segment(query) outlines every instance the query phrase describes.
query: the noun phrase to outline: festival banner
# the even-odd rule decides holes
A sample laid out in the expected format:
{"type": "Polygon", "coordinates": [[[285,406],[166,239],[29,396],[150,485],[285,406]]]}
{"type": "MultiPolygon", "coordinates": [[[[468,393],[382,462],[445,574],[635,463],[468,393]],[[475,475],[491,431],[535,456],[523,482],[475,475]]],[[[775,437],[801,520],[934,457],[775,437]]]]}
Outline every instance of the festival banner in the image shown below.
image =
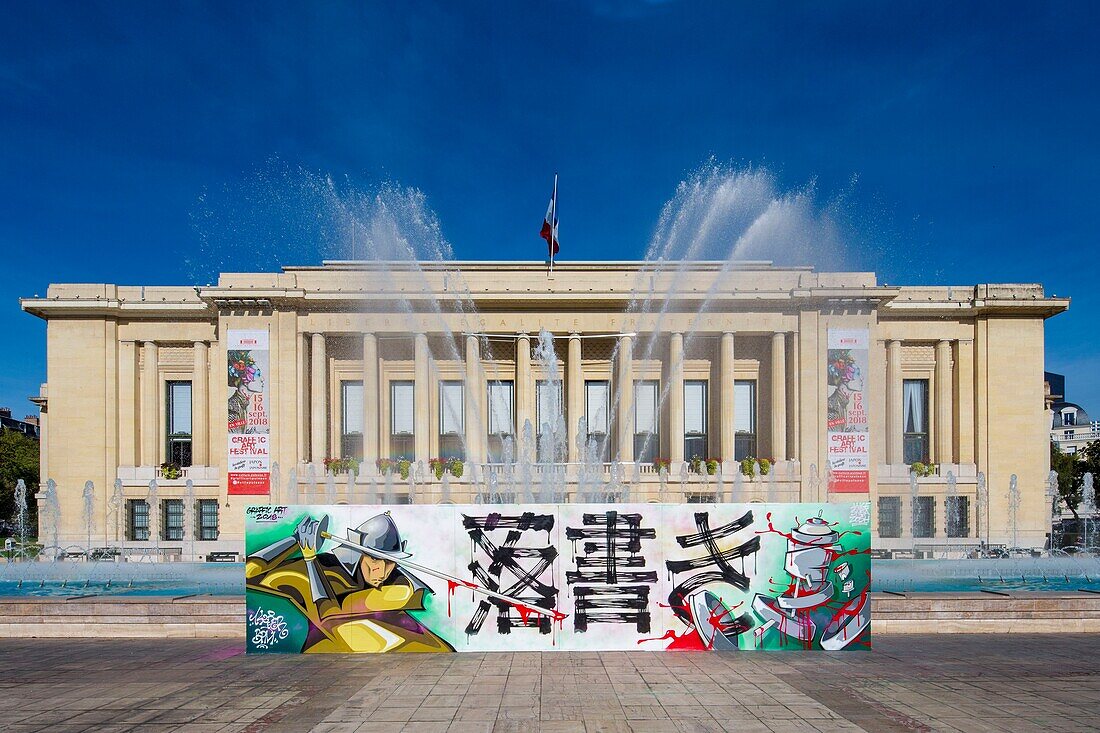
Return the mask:
{"type": "Polygon", "coordinates": [[[868,413],[865,398],[865,377],[869,372],[869,333],[867,329],[828,329],[827,375],[827,443],[828,465],[830,470],[828,491],[839,493],[868,493],[870,460],[868,413]]]}
{"type": "Polygon", "coordinates": [[[229,330],[227,336],[228,436],[227,455],[228,477],[228,495],[266,495],[270,493],[270,470],[268,393],[267,376],[269,364],[269,335],[267,330],[229,330]]]}
{"type": "Polygon", "coordinates": [[[707,504],[360,505],[250,506],[245,510],[247,650],[256,653],[354,653],[630,650],[634,651],[855,650],[870,648],[870,504],[865,502],[824,504],[707,504]]]}

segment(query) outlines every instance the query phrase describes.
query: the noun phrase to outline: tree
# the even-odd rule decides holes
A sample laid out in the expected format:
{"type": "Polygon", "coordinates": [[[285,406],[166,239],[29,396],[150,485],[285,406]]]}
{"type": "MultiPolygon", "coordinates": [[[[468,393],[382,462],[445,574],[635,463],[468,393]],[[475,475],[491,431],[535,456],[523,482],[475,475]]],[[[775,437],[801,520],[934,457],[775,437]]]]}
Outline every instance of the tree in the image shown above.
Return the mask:
{"type": "Polygon", "coordinates": [[[1091,473],[1093,477],[1094,481],[1100,481],[1100,440],[1096,440],[1088,443],[1075,455],[1077,459],[1078,470],[1083,482],[1084,473],[1091,473]]]}
{"type": "Polygon", "coordinates": [[[0,429],[0,519],[11,521],[15,519],[16,510],[15,489],[19,479],[24,480],[27,488],[28,510],[28,527],[36,527],[35,517],[37,502],[33,499],[39,488],[39,443],[18,431],[0,429]]]}
{"type": "Polygon", "coordinates": [[[1079,518],[1077,507],[1082,499],[1083,473],[1079,462],[1074,455],[1065,454],[1052,442],[1050,446],[1050,462],[1051,470],[1057,474],[1059,496],[1073,515],[1075,520],[1079,518]]]}

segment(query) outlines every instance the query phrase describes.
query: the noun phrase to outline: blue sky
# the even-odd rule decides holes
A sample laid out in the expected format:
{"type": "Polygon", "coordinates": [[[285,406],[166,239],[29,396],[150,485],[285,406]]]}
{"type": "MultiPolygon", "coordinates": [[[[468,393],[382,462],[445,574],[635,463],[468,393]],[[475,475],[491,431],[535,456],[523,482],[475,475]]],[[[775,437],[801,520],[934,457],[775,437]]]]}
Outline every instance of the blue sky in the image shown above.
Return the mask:
{"type": "MultiPolygon", "coordinates": [[[[766,8],[724,2],[593,2],[493,3],[21,3],[8,6],[0,30],[0,293],[0,326],[6,351],[0,362],[0,403],[24,414],[45,373],[44,326],[18,309],[18,297],[43,293],[49,281],[191,284],[209,279],[201,242],[240,234],[229,260],[236,271],[269,267],[254,192],[271,171],[301,168],[367,188],[392,180],[422,190],[459,259],[538,259],[545,252],[537,235],[553,171],[561,172],[563,259],[641,258],[675,186],[708,160],[770,168],[784,189],[813,185],[819,201],[840,211],[853,263],[892,284],[1040,281],[1053,293],[1074,298],[1071,311],[1048,322],[1047,368],[1067,373],[1069,396],[1100,414],[1100,360],[1092,338],[1097,317],[1095,203],[1100,186],[1100,17],[1090,4],[802,3],[766,8]]],[[[302,265],[317,261],[318,250],[305,238],[294,246],[302,265]]]]}

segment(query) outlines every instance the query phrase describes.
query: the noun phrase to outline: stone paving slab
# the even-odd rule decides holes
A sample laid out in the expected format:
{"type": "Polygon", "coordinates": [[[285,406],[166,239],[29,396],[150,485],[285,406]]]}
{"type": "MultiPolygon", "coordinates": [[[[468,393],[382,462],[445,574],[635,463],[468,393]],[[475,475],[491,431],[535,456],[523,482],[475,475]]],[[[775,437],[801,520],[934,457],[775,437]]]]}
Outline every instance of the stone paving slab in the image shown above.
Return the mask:
{"type": "Polygon", "coordinates": [[[182,731],[229,733],[331,732],[378,733],[478,732],[493,733],[673,733],[885,731],[1088,731],[1100,729],[1100,635],[1012,635],[876,636],[871,652],[691,653],[618,652],[488,653],[405,655],[245,655],[240,641],[209,639],[0,639],[0,731],[182,731]]]}

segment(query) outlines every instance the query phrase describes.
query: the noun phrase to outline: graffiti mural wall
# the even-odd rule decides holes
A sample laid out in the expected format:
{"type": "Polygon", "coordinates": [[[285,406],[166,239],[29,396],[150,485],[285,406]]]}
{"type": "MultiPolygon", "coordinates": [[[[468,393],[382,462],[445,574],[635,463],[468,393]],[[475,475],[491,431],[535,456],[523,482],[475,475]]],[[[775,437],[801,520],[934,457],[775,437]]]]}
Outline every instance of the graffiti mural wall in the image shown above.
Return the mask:
{"type": "Polygon", "coordinates": [[[870,514],[867,502],[828,504],[648,504],[325,506],[250,506],[246,512],[248,651],[261,653],[514,651],[519,650],[645,650],[866,649],[870,647],[870,514]]]}

